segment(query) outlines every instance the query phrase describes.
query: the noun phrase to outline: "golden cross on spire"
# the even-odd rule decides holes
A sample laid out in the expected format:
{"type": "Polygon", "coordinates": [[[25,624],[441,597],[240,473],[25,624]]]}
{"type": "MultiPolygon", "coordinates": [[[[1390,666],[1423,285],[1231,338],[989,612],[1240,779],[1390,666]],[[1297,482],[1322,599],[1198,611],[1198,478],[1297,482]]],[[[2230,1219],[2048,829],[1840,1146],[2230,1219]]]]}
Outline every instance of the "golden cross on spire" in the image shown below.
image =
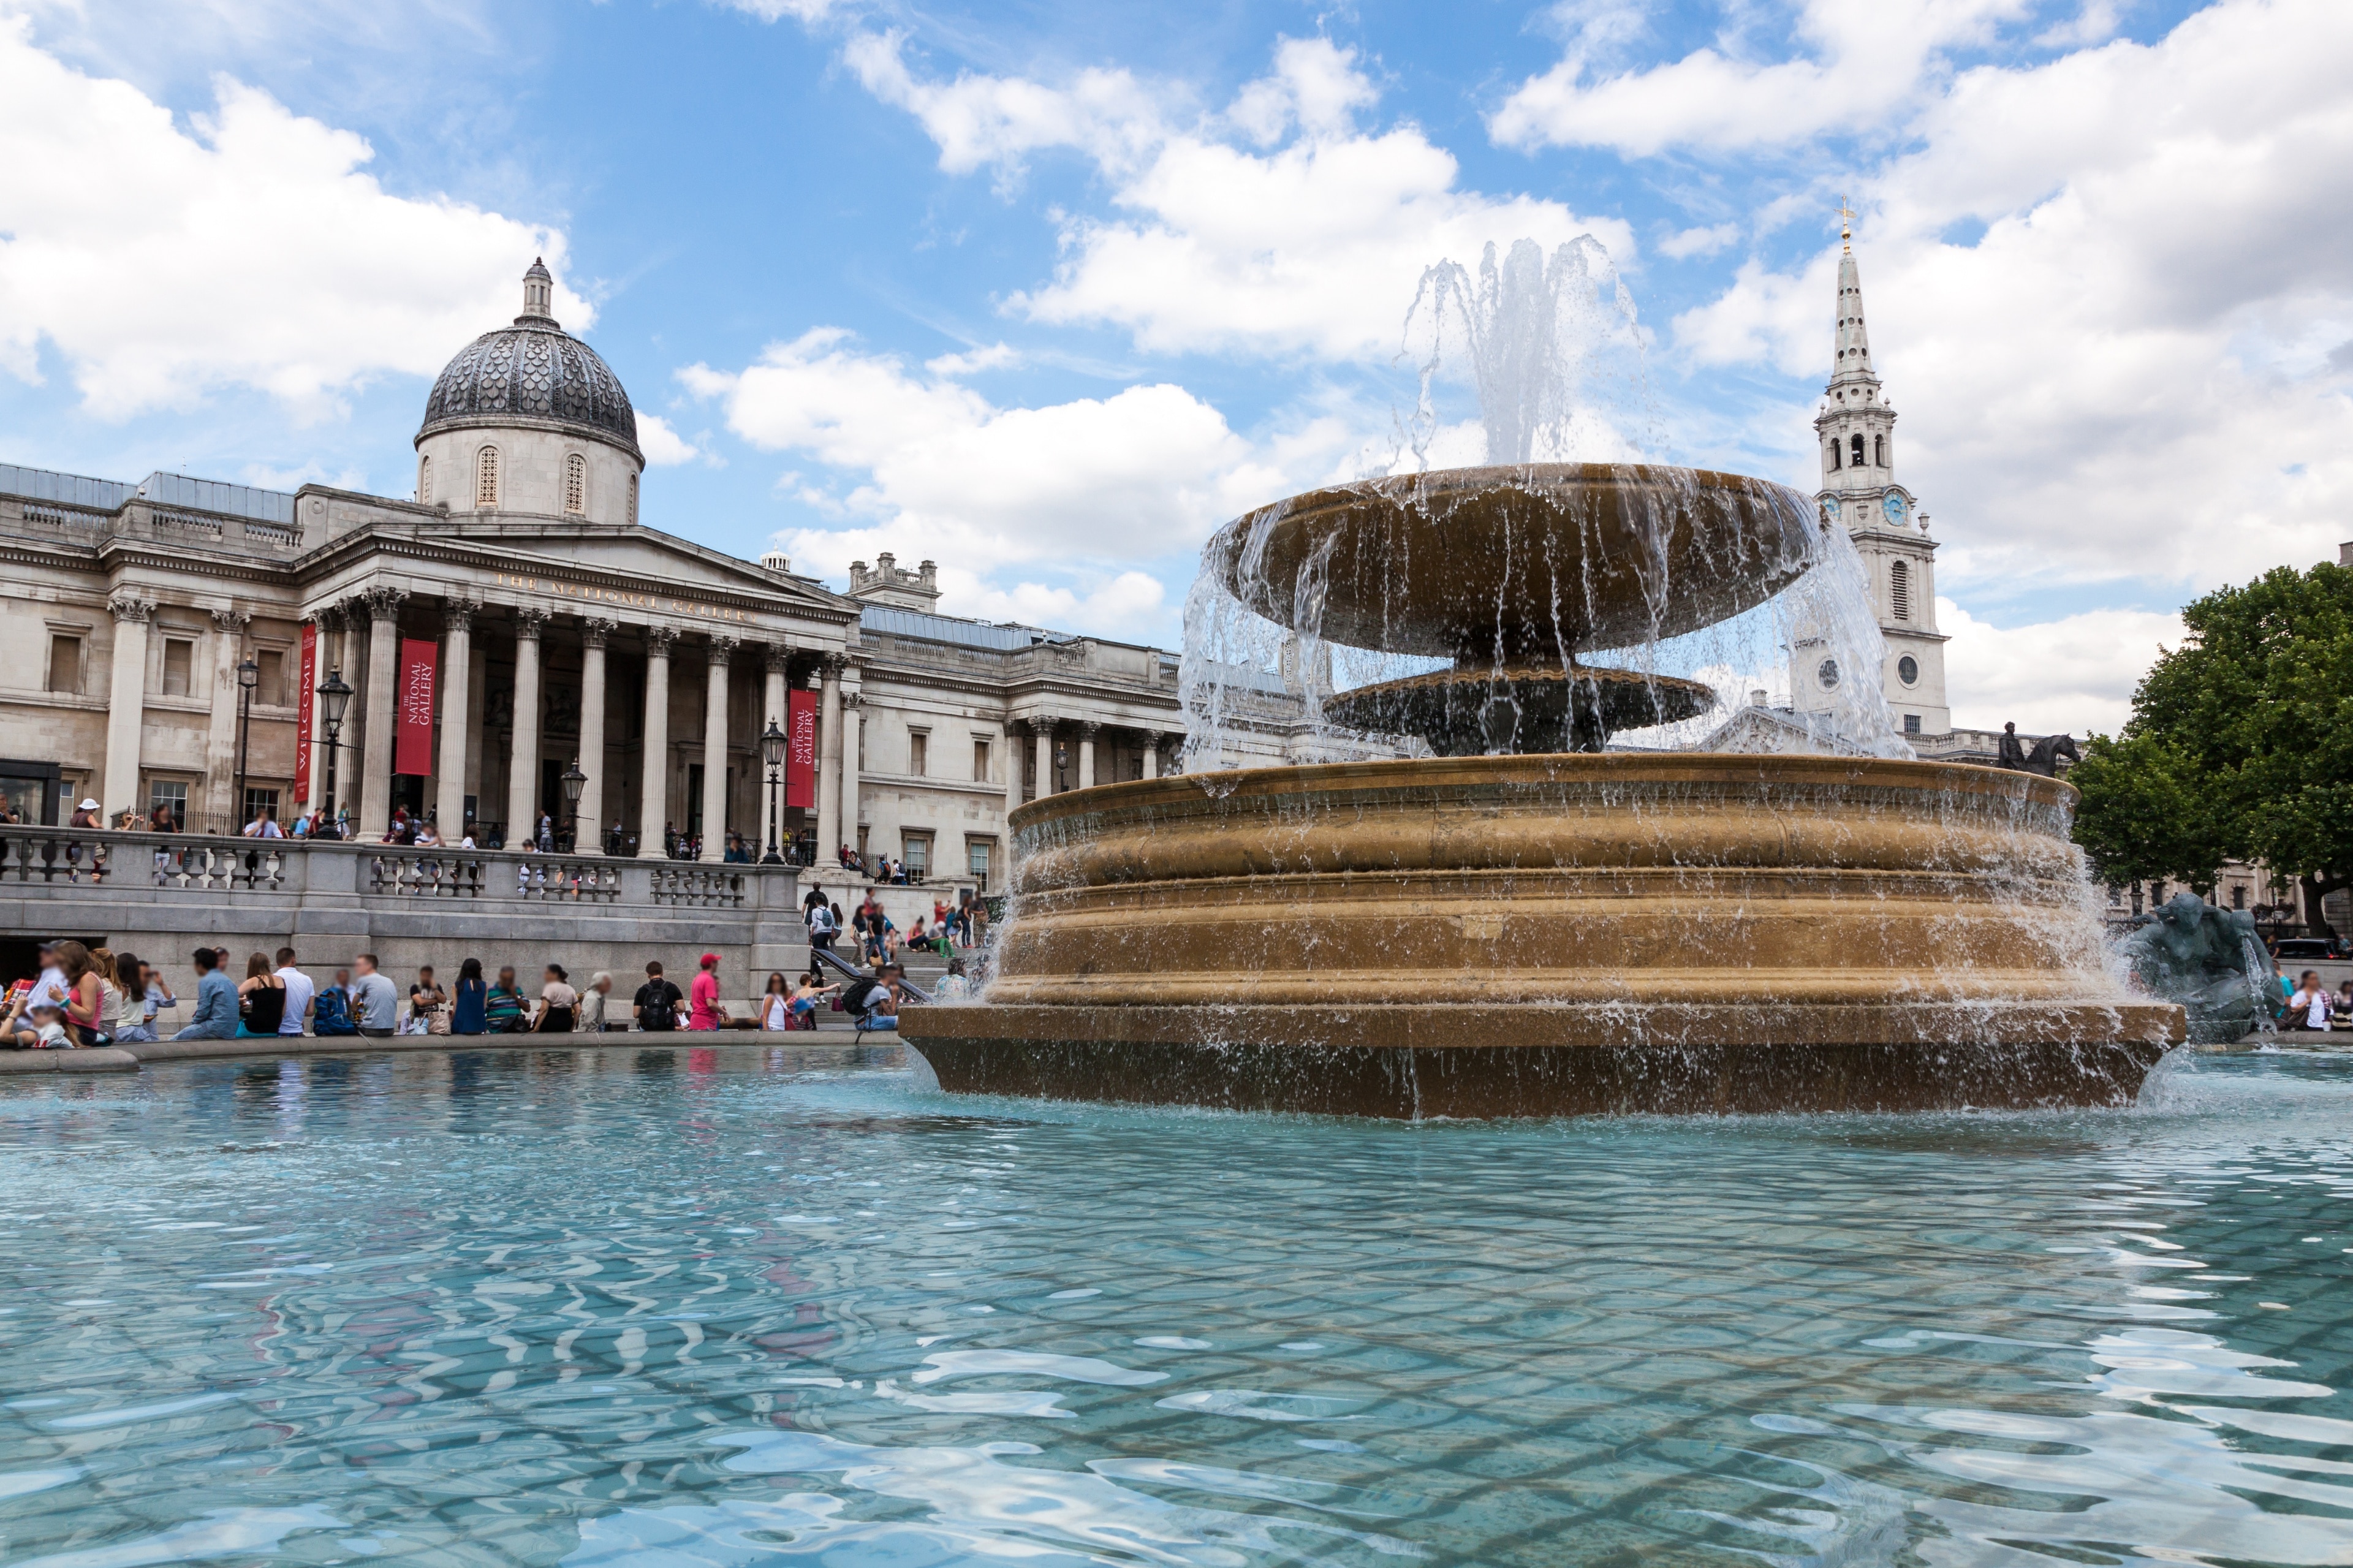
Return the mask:
{"type": "Polygon", "coordinates": [[[1841,239],[1851,250],[1851,220],[1857,214],[1847,205],[1844,196],[1841,193],[1838,213],[1841,221],[1841,239]]]}

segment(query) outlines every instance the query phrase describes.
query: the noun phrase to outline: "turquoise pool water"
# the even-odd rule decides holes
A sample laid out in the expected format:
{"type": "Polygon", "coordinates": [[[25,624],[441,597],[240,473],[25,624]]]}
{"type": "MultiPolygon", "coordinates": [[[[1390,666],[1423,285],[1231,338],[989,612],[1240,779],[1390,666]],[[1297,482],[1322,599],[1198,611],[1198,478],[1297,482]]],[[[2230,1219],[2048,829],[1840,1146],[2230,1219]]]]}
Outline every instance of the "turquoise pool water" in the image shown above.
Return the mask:
{"type": "Polygon", "coordinates": [[[0,1562],[56,1568],[197,1563],[1026,1564],[2308,1564],[2353,1563],[2353,1061],[2287,1055],[2200,1059],[2159,1074],[2145,1110],[2071,1116],[1397,1126],[961,1100],[925,1092],[884,1053],[860,1060],[735,1049],[534,1053],[201,1066],[0,1089],[0,1562]]]}

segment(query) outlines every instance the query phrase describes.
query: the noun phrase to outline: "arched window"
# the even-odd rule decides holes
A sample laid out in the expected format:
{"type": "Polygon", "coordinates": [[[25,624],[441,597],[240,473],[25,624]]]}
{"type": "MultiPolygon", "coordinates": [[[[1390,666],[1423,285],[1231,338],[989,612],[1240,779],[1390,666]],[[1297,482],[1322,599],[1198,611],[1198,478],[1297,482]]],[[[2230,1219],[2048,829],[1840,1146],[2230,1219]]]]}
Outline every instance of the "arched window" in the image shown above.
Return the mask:
{"type": "Polygon", "coordinates": [[[1833,472],[1841,470],[1841,445],[1834,437],[1829,447],[1829,468],[1833,472]]]}
{"type": "Polygon", "coordinates": [[[1891,598],[1894,619],[1908,622],[1910,593],[1908,563],[1900,560],[1892,563],[1890,573],[1891,598]]]}
{"type": "Polygon", "coordinates": [[[1850,466],[1859,468],[1865,466],[1865,447],[1863,436],[1858,432],[1851,437],[1851,448],[1850,466]]]}
{"type": "Polygon", "coordinates": [[[478,453],[477,504],[478,509],[495,509],[500,503],[500,457],[498,447],[485,445],[478,453]]]}
{"type": "Polygon", "coordinates": [[[1886,458],[1884,447],[1884,435],[1873,437],[1873,444],[1874,467],[1886,467],[1886,458]]]}
{"type": "Polygon", "coordinates": [[[420,462],[417,492],[418,502],[425,505],[431,505],[433,500],[431,459],[429,456],[421,456],[420,462]]]}
{"type": "Polygon", "coordinates": [[[577,452],[567,456],[565,465],[565,510],[568,514],[585,515],[587,472],[585,457],[577,452]]]}
{"type": "Polygon", "coordinates": [[[628,489],[628,522],[634,527],[638,521],[638,476],[633,473],[629,476],[628,489]]]}

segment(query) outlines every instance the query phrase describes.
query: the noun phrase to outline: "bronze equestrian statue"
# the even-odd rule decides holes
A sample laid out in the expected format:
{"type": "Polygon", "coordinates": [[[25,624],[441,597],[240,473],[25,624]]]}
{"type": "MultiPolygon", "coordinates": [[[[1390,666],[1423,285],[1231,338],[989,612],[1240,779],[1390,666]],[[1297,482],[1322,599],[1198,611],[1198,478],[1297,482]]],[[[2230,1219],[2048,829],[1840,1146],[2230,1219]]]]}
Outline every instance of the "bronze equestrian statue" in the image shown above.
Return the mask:
{"type": "Polygon", "coordinates": [[[1998,743],[1997,768],[2025,772],[2046,777],[2057,777],[2058,761],[2063,757],[2071,763],[2081,760],[2079,752],[2071,735],[2063,733],[2042,738],[2035,742],[2030,752],[2017,733],[2014,722],[2007,723],[1998,743]]]}

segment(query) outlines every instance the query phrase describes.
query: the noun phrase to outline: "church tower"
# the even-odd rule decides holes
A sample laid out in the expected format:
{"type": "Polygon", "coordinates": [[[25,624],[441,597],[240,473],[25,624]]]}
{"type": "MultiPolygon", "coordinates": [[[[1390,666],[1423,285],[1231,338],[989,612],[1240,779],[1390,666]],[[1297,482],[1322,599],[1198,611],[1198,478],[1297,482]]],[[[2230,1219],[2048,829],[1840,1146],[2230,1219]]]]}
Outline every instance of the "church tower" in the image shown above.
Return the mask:
{"type": "MultiPolygon", "coordinates": [[[[1851,245],[1851,214],[1842,206],[1833,370],[1815,425],[1820,444],[1822,489],[1817,493],[1822,518],[1847,527],[1868,573],[1886,647],[1883,685],[1898,727],[1908,738],[1944,735],[1952,729],[1946,691],[1943,649],[1947,638],[1936,630],[1934,578],[1935,542],[1912,495],[1894,481],[1894,411],[1886,402],[1872,363],[1858,268],[1851,245]]],[[[1839,677],[1833,663],[1809,659],[1801,647],[1793,670],[1795,705],[1801,710],[1821,707],[1839,677]]]]}

